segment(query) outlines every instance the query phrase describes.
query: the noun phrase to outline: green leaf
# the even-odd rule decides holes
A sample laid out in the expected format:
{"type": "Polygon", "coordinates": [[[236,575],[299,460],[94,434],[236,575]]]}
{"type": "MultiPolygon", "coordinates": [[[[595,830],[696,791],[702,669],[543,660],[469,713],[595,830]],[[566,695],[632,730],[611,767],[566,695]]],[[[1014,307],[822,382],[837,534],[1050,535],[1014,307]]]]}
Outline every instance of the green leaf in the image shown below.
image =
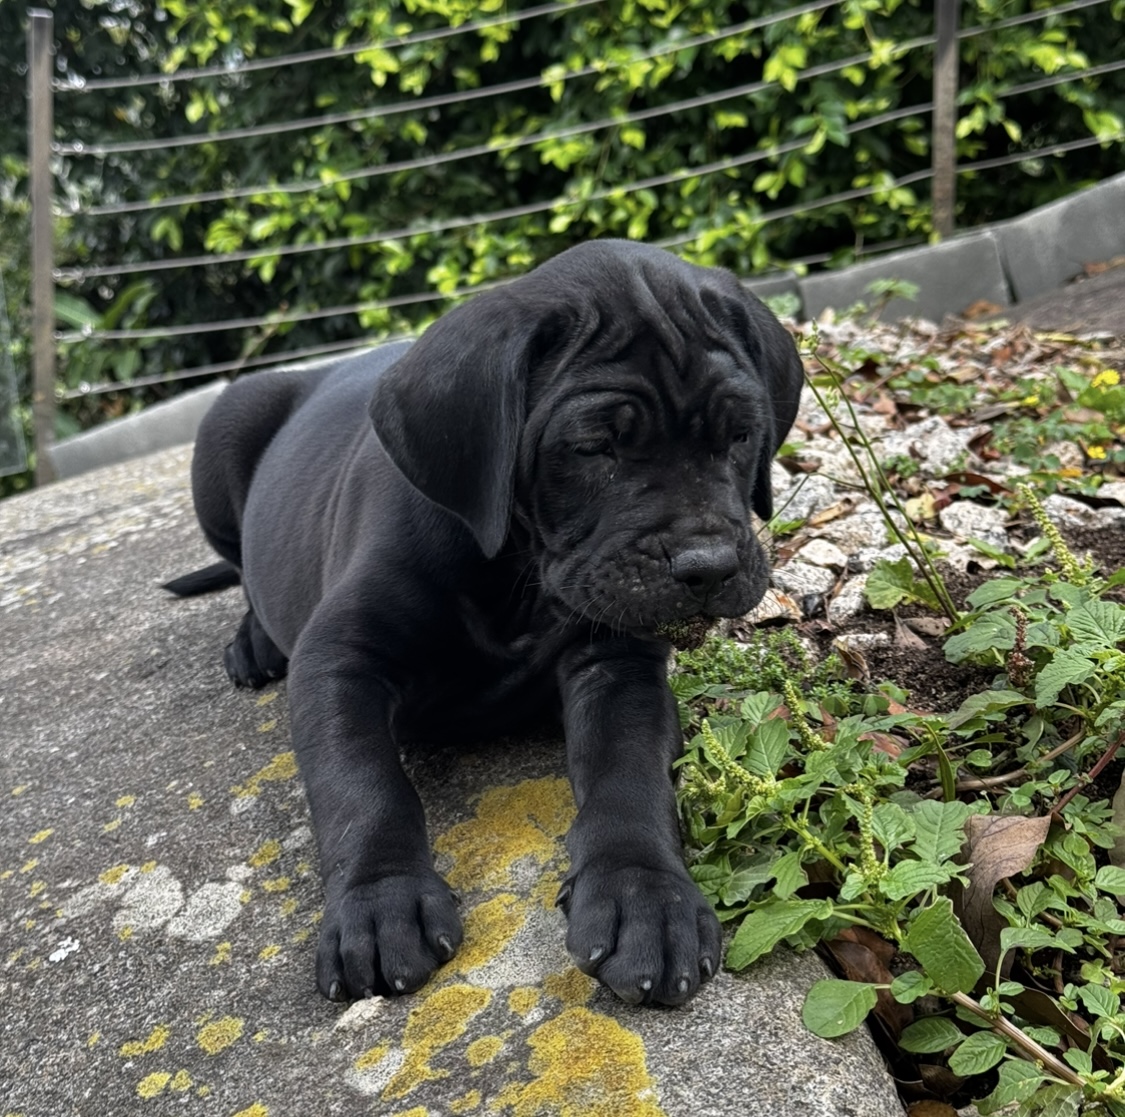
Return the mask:
{"type": "Polygon", "coordinates": [[[790,735],[788,723],[783,718],[774,718],[762,722],[748,740],[744,762],[746,769],[761,778],[774,777],[781,767],[788,753],[790,735]]]}
{"type": "Polygon", "coordinates": [[[801,865],[801,854],[796,851],[790,851],[777,858],[771,867],[775,877],[775,883],[772,891],[774,895],[783,900],[788,899],[801,887],[808,883],[807,874],[801,865]]]}
{"type": "Polygon", "coordinates": [[[933,905],[922,910],[911,924],[904,940],[904,946],[917,960],[938,988],[945,993],[970,991],[984,972],[984,963],[954,913],[951,899],[941,896],[933,905]]]}
{"type": "Polygon", "coordinates": [[[968,1036],[965,1040],[949,1058],[949,1067],[954,1073],[964,1077],[968,1077],[985,1072],[1001,1061],[1006,1051],[1006,1043],[1000,1036],[988,1031],[981,1031],[968,1036]]]}
{"type": "Polygon", "coordinates": [[[1111,1019],[1120,1013],[1120,1005],[1119,996],[1103,985],[1088,983],[1078,987],[1077,995],[1089,1012],[1098,1017],[1111,1019]]]}
{"type": "Polygon", "coordinates": [[[919,998],[930,994],[933,990],[933,982],[920,971],[911,970],[894,978],[890,987],[890,991],[895,1000],[903,1004],[911,1004],[919,998]]]}
{"type": "Polygon", "coordinates": [[[1125,895],[1125,869],[1114,865],[1105,865],[1098,869],[1094,879],[1095,887],[1114,895],[1125,895]]]}
{"type": "Polygon", "coordinates": [[[802,1021],[814,1034],[823,1038],[835,1038],[849,1033],[859,1026],[876,1003],[877,996],[875,984],[834,979],[821,979],[810,988],[802,1010],[802,1021]]]}
{"type": "Polygon", "coordinates": [[[919,858],[925,861],[939,863],[957,854],[964,843],[964,825],[972,811],[968,805],[960,801],[940,802],[933,800],[922,800],[912,812],[916,836],[911,847],[919,858]]]}
{"type": "Polygon", "coordinates": [[[1029,704],[1029,699],[1020,692],[1013,690],[986,690],[969,696],[950,718],[948,724],[950,729],[956,729],[981,715],[999,713],[1018,705],[1029,704]]]}
{"type": "Polygon", "coordinates": [[[1059,944],[1055,935],[1041,927],[1033,925],[1024,927],[1011,927],[1003,928],[1000,933],[1001,955],[1006,954],[1011,948],[1020,947],[1032,950],[1058,948],[1059,944]]]}
{"type": "Polygon", "coordinates": [[[1062,690],[1067,686],[1083,682],[1095,671],[1095,664],[1083,654],[1068,649],[1063,649],[1055,653],[1051,660],[1038,673],[1035,683],[1036,704],[1041,709],[1056,702],[1062,690]]]}
{"type": "Polygon", "coordinates": [[[1014,600],[1018,592],[1026,587],[1027,583],[1021,579],[1001,577],[990,580],[983,584],[966,598],[966,603],[975,610],[995,603],[1014,600]]]}
{"type": "Polygon", "coordinates": [[[899,1043],[902,1048],[913,1053],[934,1053],[942,1051],[959,1043],[965,1038],[964,1034],[948,1017],[930,1016],[918,1019],[903,1030],[899,1043]]]}
{"type": "Polygon", "coordinates": [[[1092,600],[1071,610],[1066,616],[1066,624],[1076,640],[1105,648],[1116,648],[1125,638],[1125,607],[1103,600],[1092,600]]]}
{"type": "Polygon", "coordinates": [[[933,591],[924,581],[915,578],[913,566],[908,558],[904,557],[894,562],[883,559],[878,560],[868,576],[864,592],[870,606],[875,609],[891,609],[903,601],[920,603],[935,608],[937,604],[933,591]]]}
{"type": "Polygon", "coordinates": [[[955,871],[955,866],[946,866],[924,861],[904,860],[898,863],[884,876],[878,882],[878,890],[892,901],[904,899],[913,896],[930,888],[947,882],[955,871]]]}
{"type": "Polygon", "coordinates": [[[1010,650],[1015,644],[1015,620],[1008,612],[986,613],[975,619],[965,631],[954,635],[947,639],[944,646],[944,654],[949,662],[958,663],[970,656],[988,652],[1010,650]]]}
{"type": "Polygon", "coordinates": [[[872,822],[872,828],[875,839],[887,850],[896,850],[915,835],[913,819],[897,804],[885,801],[874,808],[872,822]]]}
{"type": "Polygon", "coordinates": [[[988,1117],[1006,1106],[1029,1099],[1044,1081],[1046,1077],[1044,1072],[1034,1064],[1022,1059],[1014,1059],[1001,1063],[998,1072],[998,1084],[992,1093],[976,1103],[979,1113],[984,1117],[988,1117]]]}
{"type": "Polygon", "coordinates": [[[749,913],[743,920],[732,940],[726,956],[727,966],[733,970],[741,970],[772,950],[779,942],[801,930],[811,920],[828,918],[833,906],[827,901],[787,900],[770,903],[749,913]]]}

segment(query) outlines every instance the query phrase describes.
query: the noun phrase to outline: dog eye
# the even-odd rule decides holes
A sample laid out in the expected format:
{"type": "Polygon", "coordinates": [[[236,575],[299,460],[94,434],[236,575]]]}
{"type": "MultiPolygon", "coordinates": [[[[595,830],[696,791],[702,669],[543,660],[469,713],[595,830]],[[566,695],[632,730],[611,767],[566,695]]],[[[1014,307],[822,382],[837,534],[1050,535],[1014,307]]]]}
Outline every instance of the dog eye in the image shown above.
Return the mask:
{"type": "Polygon", "coordinates": [[[604,438],[603,439],[591,440],[572,444],[572,450],[577,454],[588,457],[607,456],[613,456],[614,450],[612,439],[604,438]]]}
{"type": "Polygon", "coordinates": [[[751,435],[749,430],[738,431],[733,437],[731,442],[735,443],[745,443],[750,441],[751,435]]]}

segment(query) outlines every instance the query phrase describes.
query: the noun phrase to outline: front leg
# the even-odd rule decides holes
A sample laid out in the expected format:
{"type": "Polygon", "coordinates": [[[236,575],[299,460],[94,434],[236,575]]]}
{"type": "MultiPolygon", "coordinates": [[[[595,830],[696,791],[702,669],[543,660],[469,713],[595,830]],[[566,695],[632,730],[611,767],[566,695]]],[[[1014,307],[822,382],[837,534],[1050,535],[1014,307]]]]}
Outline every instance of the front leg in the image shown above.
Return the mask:
{"type": "Polygon", "coordinates": [[[717,918],[685,869],[676,813],[671,766],[683,747],[675,703],[666,681],[666,646],[659,642],[624,636],[572,648],[559,665],[570,778],[579,812],[566,839],[572,866],[558,899],[568,918],[567,947],[580,969],[599,978],[626,1002],[684,1003],[715,972],[721,955],[721,932],[717,918]]]}
{"type": "Polygon", "coordinates": [[[294,742],[318,840],[325,900],[316,965],[317,987],[329,999],[340,1000],[376,994],[409,992],[421,987],[439,965],[453,957],[463,933],[453,894],[433,868],[421,802],[402,768],[391,728],[395,705],[388,665],[356,635],[354,619],[314,618],[301,637],[291,662],[289,690],[294,742]]]}

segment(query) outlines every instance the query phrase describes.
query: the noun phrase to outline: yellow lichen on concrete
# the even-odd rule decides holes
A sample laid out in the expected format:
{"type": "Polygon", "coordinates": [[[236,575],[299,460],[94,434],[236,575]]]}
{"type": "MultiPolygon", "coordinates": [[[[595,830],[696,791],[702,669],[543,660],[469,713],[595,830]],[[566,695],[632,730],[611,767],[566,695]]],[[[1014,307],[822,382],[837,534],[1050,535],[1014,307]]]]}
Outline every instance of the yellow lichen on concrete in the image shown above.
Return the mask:
{"type": "Polygon", "coordinates": [[[259,707],[263,707],[275,701],[278,695],[276,691],[260,695],[255,704],[259,707]]]}
{"type": "Polygon", "coordinates": [[[294,897],[289,897],[282,902],[279,908],[280,915],[284,918],[288,918],[295,913],[299,906],[299,901],[294,897]]]}
{"type": "Polygon", "coordinates": [[[449,1071],[434,1069],[429,1062],[436,1053],[462,1036],[467,1029],[469,1022],[490,1003],[493,994],[489,990],[463,984],[456,984],[439,988],[410,1011],[404,1031],[402,1045],[406,1058],[383,1092],[384,1100],[394,1100],[404,1097],[421,1083],[448,1076],[449,1071]]]}
{"type": "Polygon", "coordinates": [[[491,961],[499,955],[527,920],[525,905],[514,894],[502,893],[475,906],[465,915],[463,945],[449,967],[448,972],[464,974],[491,961]]]}
{"type": "Polygon", "coordinates": [[[192,1080],[186,1069],[180,1069],[173,1077],[168,1087],[173,1091],[180,1092],[188,1090],[193,1084],[192,1080]]]}
{"type": "Polygon", "coordinates": [[[39,858],[31,858],[21,866],[20,872],[25,874],[31,872],[39,865],[39,858]]]}
{"type": "Polygon", "coordinates": [[[114,885],[120,882],[125,875],[131,868],[130,864],[124,863],[111,867],[99,875],[98,880],[102,883],[108,885],[114,885]]]}
{"type": "Polygon", "coordinates": [[[277,719],[272,719],[262,723],[258,727],[258,731],[261,733],[265,733],[270,732],[276,728],[277,724],[277,719]]]}
{"type": "Polygon", "coordinates": [[[456,1115],[468,1114],[479,1108],[482,1100],[482,1096],[479,1090],[472,1090],[458,1098],[453,1100],[450,1104],[450,1112],[456,1115]]]}
{"type": "Polygon", "coordinates": [[[26,784],[18,785],[12,788],[10,794],[13,796],[18,796],[27,791],[30,785],[26,784]]]}
{"type": "Polygon", "coordinates": [[[281,845],[277,840],[271,839],[261,844],[258,849],[247,858],[247,864],[254,868],[259,868],[270,864],[278,859],[281,853],[281,845]]]}
{"type": "Polygon", "coordinates": [[[143,874],[147,874],[153,872],[157,867],[159,863],[155,860],[151,860],[141,864],[139,871],[143,874]]]}
{"type": "Polygon", "coordinates": [[[435,851],[451,856],[453,864],[446,877],[454,888],[497,888],[511,885],[511,865],[522,857],[530,857],[541,866],[557,852],[558,841],[567,830],[574,815],[573,799],[566,779],[548,777],[523,781],[516,785],[490,789],[482,794],[473,819],[454,826],[435,842],[435,851]]]}
{"type": "Polygon", "coordinates": [[[277,893],[287,891],[291,885],[291,878],[287,876],[282,876],[264,881],[260,884],[263,890],[270,893],[277,893]]]}
{"type": "Polygon", "coordinates": [[[295,754],[291,751],[275,755],[266,765],[253,775],[243,784],[232,787],[232,794],[240,798],[257,796],[261,792],[263,783],[292,779],[298,774],[295,754]]]}
{"type": "Polygon", "coordinates": [[[54,828],[47,828],[37,832],[28,839],[29,844],[40,844],[52,835],[54,832],[54,828]]]}
{"type": "Polygon", "coordinates": [[[87,1040],[87,1047],[90,1048],[94,1047],[101,1039],[101,1032],[95,1031],[90,1034],[87,1040]]]}
{"type": "Polygon", "coordinates": [[[137,1084],[136,1092],[141,1098],[150,1099],[155,1097],[163,1092],[173,1077],[169,1072],[153,1072],[145,1077],[137,1084]]]}
{"type": "Polygon", "coordinates": [[[204,798],[199,794],[194,792],[187,795],[187,801],[188,809],[193,811],[199,809],[204,803],[204,798]]]}
{"type": "Polygon", "coordinates": [[[540,991],[534,986],[521,986],[510,991],[508,998],[509,1010],[523,1018],[540,1003],[540,991]]]}
{"type": "Polygon", "coordinates": [[[529,1084],[509,1084],[497,1098],[492,1108],[515,1117],[540,1117],[547,1114],[563,1117],[667,1117],[656,1101],[655,1085],[647,1070],[642,1039],[612,1019],[582,1008],[571,1008],[535,1029],[527,1040],[533,1052],[528,1066],[535,1076],[529,1084]]]}
{"type": "Polygon", "coordinates": [[[135,1057],[157,1051],[163,1047],[171,1033],[171,1029],[165,1025],[157,1025],[144,1040],[126,1042],[119,1048],[119,1054],[124,1057],[135,1057]]]}
{"type": "Polygon", "coordinates": [[[392,1117],[430,1117],[430,1112],[425,1106],[416,1106],[407,1110],[398,1112],[392,1117]]]}
{"type": "Polygon", "coordinates": [[[231,1116],[234,1117],[268,1117],[269,1112],[268,1107],[259,1102],[255,1102],[246,1108],[231,1116]]]}
{"type": "Polygon", "coordinates": [[[282,947],[277,944],[268,944],[259,951],[258,958],[261,961],[266,961],[274,957],[281,952],[282,947]]]}
{"type": "Polygon", "coordinates": [[[122,818],[118,817],[103,825],[103,832],[108,833],[113,832],[121,826],[122,822],[122,818]]]}
{"type": "Polygon", "coordinates": [[[594,988],[594,980],[572,966],[560,974],[550,974],[544,980],[544,990],[547,994],[559,998],[567,1008],[585,1005],[593,994],[594,988]]]}
{"type": "Polygon", "coordinates": [[[384,1059],[391,1049],[389,1044],[384,1043],[372,1047],[355,1059],[353,1065],[356,1070],[361,1072],[370,1070],[384,1059]]]}
{"type": "Polygon", "coordinates": [[[115,805],[120,808],[125,808],[134,805],[136,801],[136,796],[130,795],[124,795],[115,800],[115,805]]]}
{"type": "Polygon", "coordinates": [[[504,1040],[498,1036],[484,1036],[469,1044],[466,1050],[466,1059],[472,1067],[480,1067],[492,1061],[504,1047],[504,1040]]]}
{"type": "Polygon", "coordinates": [[[196,1039],[197,1044],[209,1055],[215,1055],[223,1051],[240,1038],[244,1029],[244,1023],[242,1019],[228,1016],[204,1025],[197,1034],[196,1039]]]}
{"type": "Polygon", "coordinates": [[[47,883],[42,880],[36,880],[30,886],[28,894],[29,898],[35,898],[42,894],[47,889],[47,883]]]}

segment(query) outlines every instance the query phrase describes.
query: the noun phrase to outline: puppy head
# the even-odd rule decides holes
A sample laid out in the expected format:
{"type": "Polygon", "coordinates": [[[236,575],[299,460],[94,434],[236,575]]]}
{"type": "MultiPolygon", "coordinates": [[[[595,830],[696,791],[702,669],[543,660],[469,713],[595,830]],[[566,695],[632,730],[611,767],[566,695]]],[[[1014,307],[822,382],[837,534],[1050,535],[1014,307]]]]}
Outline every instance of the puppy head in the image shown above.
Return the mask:
{"type": "Polygon", "coordinates": [[[667,252],[626,242],[601,240],[572,249],[504,288],[478,297],[438,321],[379,382],[371,408],[375,429],[398,467],[426,496],[463,518],[489,558],[500,550],[515,514],[530,534],[543,586],[575,614],[618,627],[647,627],[693,615],[734,616],[754,606],[764,592],[768,568],[751,524],[751,512],[767,520],[772,512],[768,465],[795,416],[802,375],[794,344],[774,317],[727,272],[687,265],[667,252]]]}

